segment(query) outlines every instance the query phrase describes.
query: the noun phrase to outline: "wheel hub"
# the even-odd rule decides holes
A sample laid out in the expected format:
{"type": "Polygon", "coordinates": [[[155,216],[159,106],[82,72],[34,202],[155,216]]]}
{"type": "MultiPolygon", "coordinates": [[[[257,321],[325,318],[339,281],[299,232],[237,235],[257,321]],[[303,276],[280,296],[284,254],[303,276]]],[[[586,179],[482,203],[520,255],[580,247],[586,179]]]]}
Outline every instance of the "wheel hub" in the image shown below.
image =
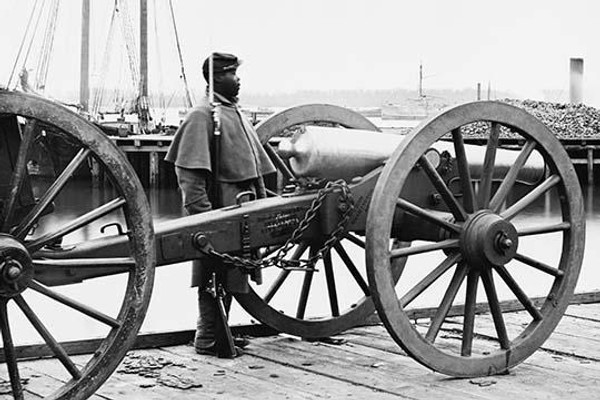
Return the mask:
{"type": "Polygon", "coordinates": [[[461,237],[461,248],[468,263],[474,267],[490,265],[503,265],[507,263],[515,256],[518,246],[518,235],[514,226],[508,221],[488,210],[483,210],[472,215],[466,222],[461,237]]]}
{"type": "Polygon", "coordinates": [[[33,275],[33,268],[30,256],[26,248],[17,240],[10,235],[0,234],[0,297],[5,298],[16,296],[27,288],[33,275]]]}

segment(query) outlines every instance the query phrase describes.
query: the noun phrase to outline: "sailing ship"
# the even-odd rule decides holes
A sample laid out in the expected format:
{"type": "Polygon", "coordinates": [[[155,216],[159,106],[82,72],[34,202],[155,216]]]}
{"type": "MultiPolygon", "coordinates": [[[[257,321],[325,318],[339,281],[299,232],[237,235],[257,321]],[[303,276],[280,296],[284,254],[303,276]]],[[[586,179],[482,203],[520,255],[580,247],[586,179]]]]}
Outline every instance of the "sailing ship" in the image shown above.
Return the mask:
{"type": "MultiPolygon", "coordinates": [[[[174,94],[168,102],[162,92],[154,99],[149,96],[149,69],[148,60],[149,46],[148,31],[149,9],[147,0],[139,0],[139,46],[136,36],[127,0],[115,0],[107,33],[103,56],[97,72],[94,86],[90,86],[90,28],[91,0],[81,0],[82,9],[79,100],[77,104],[67,103],[98,124],[107,134],[123,136],[131,134],[170,133],[174,132],[173,121],[167,121],[165,111],[173,100],[174,94]],[[120,79],[112,80],[109,74],[116,50],[121,50],[126,62],[125,68],[126,80],[121,74],[120,79]],[[122,42],[122,47],[115,44],[120,31],[122,42]]],[[[54,42],[61,0],[42,0],[34,3],[7,87],[48,96],[45,90],[54,42]],[[33,69],[27,69],[33,65],[33,69]]],[[[168,5],[180,69],[179,75],[183,84],[183,108],[187,109],[193,107],[193,99],[187,80],[172,0],[168,0],[168,5]]],[[[154,33],[158,37],[157,6],[154,0],[153,5],[154,33]]],[[[161,69],[159,57],[157,68],[161,69]]]]}

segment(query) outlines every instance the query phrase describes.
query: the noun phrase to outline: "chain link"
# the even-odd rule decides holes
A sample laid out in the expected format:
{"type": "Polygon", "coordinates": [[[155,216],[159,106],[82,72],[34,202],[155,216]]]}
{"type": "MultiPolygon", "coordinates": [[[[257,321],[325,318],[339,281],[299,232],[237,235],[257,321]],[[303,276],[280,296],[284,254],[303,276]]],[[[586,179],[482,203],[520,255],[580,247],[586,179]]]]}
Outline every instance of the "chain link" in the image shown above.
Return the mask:
{"type": "Polygon", "coordinates": [[[221,260],[225,263],[248,270],[253,270],[275,266],[283,269],[292,270],[314,270],[314,264],[336,244],[344,233],[347,224],[354,209],[354,200],[347,184],[343,179],[335,181],[329,181],[323,188],[319,190],[316,197],[307,210],[303,218],[288,239],[272,258],[255,260],[250,259],[217,252],[213,249],[209,250],[209,254],[221,260]],[[291,249],[298,244],[300,239],[309,227],[311,222],[313,221],[327,196],[338,189],[341,191],[341,204],[342,215],[336,227],[328,238],[318,250],[314,252],[308,259],[298,260],[286,260],[284,259],[291,249]]]}

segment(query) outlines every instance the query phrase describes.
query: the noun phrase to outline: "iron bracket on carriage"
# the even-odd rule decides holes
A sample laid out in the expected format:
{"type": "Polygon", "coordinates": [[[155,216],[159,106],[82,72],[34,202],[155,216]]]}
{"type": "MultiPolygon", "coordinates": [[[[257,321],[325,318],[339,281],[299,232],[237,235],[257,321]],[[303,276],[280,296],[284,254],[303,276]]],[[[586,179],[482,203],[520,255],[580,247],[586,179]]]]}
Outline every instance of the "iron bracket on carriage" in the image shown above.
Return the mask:
{"type": "MultiPolygon", "coordinates": [[[[87,398],[111,375],[135,339],[150,301],[154,268],[204,257],[227,256],[230,264],[247,270],[262,269],[263,283],[235,297],[250,315],[282,332],[306,338],[328,337],[360,324],[375,311],[394,340],[411,356],[428,368],[453,376],[480,376],[506,372],[536,351],[556,327],[573,293],[582,261],[585,225],[581,192],[570,159],[549,129],[523,110],[503,103],[486,101],[459,105],[426,120],[406,136],[382,133],[363,116],[342,107],[318,104],[296,107],[277,113],[256,127],[262,142],[279,171],[271,197],[153,225],[142,186],[122,153],[92,124],[49,100],[19,93],[0,91],[0,198],[2,205],[0,243],[0,317],[6,362],[15,398],[23,391],[18,373],[19,360],[6,304],[15,302],[73,378],[57,389],[51,398],[87,398]],[[28,296],[32,293],[63,304],[108,328],[102,344],[84,368],[77,367],[29,306],[28,296]],[[80,177],[77,173],[93,159],[107,178],[102,201],[76,213],[66,225],[52,228],[47,222],[61,208],[61,191],[80,177]],[[112,315],[64,294],[60,288],[112,275],[125,277],[126,283],[120,306],[112,315]],[[49,142],[72,148],[72,155],[61,168],[42,178],[32,173],[38,146],[49,142]],[[506,296],[516,299],[529,316],[529,322],[516,328],[505,325],[500,300],[506,296]],[[559,204],[562,218],[553,223],[541,222],[533,217],[546,197],[559,204]],[[74,232],[114,224],[124,227],[117,234],[99,233],[85,242],[70,238],[74,232]],[[410,309],[424,302],[438,308],[433,317],[425,321],[410,319],[410,309]],[[553,250],[539,259],[527,253],[529,240],[549,240],[553,250]],[[478,123],[486,133],[481,145],[466,144],[465,128],[478,123]],[[502,138],[506,131],[522,140],[505,147],[502,138]],[[540,274],[534,287],[522,281],[523,275],[540,274]],[[450,332],[454,340],[441,342],[441,332],[450,332]],[[485,341],[476,331],[482,325],[487,326],[485,341]],[[450,318],[450,310],[459,307],[458,316],[450,318]],[[323,306],[316,310],[309,298],[323,306]]],[[[53,146],[46,146],[44,156],[52,158],[53,146]]]]}

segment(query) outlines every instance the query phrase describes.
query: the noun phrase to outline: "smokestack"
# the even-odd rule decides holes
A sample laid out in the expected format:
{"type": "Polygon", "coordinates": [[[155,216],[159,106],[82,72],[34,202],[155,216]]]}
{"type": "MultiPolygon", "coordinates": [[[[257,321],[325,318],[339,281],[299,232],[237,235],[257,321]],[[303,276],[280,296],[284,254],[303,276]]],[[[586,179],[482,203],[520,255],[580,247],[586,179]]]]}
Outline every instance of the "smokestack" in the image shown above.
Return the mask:
{"type": "Polygon", "coordinates": [[[578,104],[583,102],[583,58],[570,58],[570,92],[569,90],[570,103],[578,104]]]}

